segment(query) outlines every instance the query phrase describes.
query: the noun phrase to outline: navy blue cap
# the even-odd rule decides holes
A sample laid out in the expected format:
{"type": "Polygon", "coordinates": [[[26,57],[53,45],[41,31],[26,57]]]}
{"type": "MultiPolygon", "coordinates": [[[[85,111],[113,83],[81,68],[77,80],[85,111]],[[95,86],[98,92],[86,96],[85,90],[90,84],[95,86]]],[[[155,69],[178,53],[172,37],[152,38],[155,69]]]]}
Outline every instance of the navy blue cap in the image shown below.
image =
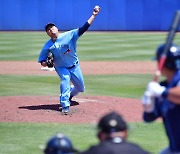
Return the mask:
{"type": "Polygon", "coordinates": [[[50,22],[50,24],[49,22],[46,26],[45,24],[45,29],[47,33],[48,28],[53,26],[57,26],[55,24],[50,22]]]}
{"type": "Polygon", "coordinates": [[[128,127],[125,121],[121,115],[115,112],[110,112],[110,113],[102,117],[99,122],[98,127],[99,131],[101,131],[107,133],[111,133],[115,132],[124,131],[128,129],[128,127]]]}

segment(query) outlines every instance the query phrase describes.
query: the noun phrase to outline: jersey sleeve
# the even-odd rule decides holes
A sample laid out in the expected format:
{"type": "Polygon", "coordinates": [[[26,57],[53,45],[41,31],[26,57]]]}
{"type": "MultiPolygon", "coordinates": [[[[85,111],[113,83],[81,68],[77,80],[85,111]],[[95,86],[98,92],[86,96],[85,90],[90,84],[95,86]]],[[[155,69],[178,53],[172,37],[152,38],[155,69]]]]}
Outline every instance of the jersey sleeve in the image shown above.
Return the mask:
{"type": "Polygon", "coordinates": [[[73,29],[75,30],[71,30],[71,35],[73,35],[73,39],[75,42],[79,39],[78,30],[79,29],[73,29]]]}
{"type": "Polygon", "coordinates": [[[41,63],[44,61],[46,61],[46,60],[48,56],[49,49],[47,48],[45,47],[47,46],[44,46],[41,51],[39,55],[38,62],[41,63]]]}
{"type": "Polygon", "coordinates": [[[86,31],[87,31],[90,26],[90,25],[87,21],[83,26],[79,28],[78,33],[79,37],[80,36],[86,31]]]}
{"type": "Polygon", "coordinates": [[[38,58],[38,62],[41,63],[44,61],[46,61],[46,60],[48,56],[49,50],[52,44],[52,43],[51,39],[47,41],[41,50],[41,51],[38,58]]]}

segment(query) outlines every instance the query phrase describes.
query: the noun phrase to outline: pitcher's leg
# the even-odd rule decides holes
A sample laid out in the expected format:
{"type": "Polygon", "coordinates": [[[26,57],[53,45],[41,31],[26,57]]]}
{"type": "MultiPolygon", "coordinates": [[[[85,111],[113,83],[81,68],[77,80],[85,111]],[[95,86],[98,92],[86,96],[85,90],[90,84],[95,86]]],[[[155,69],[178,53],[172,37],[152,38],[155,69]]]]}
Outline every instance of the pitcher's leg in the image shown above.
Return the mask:
{"type": "Polygon", "coordinates": [[[78,65],[74,71],[72,72],[71,73],[71,81],[73,84],[72,86],[71,84],[70,96],[74,96],[78,95],[79,92],[84,92],[85,89],[83,76],[79,65],[78,65]]]}
{"type": "Polygon", "coordinates": [[[69,102],[70,92],[70,75],[69,71],[65,68],[59,68],[58,67],[57,72],[61,79],[60,88],[60,103],[62,107],[63,108],[69,106],[70,106],[70,100],[69,102]]]}
{"type": "Polygon", "coordinates": [[[69,98],[70,96],[70,77],[67,75],[66,75],[61,78],[60,91],[61,91],[60,98],[60,103],[62,107],[62,108],[68,106],[70,106],[69,98]]]}

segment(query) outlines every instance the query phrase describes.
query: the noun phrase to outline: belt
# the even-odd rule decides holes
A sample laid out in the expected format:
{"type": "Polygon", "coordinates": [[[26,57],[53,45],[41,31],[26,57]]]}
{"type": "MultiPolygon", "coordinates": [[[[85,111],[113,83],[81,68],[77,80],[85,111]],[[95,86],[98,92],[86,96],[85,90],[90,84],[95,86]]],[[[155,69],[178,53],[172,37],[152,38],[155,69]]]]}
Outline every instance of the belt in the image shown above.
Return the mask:
{"type": "Polygon", "coordinates": [[[73,65],[69,67],[67,67],[67,69],[71,69],[75,67],[79,62],[77,60],[76,63],[73,65]]]}

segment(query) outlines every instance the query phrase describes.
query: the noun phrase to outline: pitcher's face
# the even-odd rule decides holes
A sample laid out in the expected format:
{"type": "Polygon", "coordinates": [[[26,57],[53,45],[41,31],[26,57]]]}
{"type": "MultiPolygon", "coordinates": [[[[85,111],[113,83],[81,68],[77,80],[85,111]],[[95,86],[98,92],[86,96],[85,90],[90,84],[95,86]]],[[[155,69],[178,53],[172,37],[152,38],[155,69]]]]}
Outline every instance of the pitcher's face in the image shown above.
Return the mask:
{"type": "Polygon", "coordinates": [[[58,28],[55,26],[51,26],[46,30],[48,31],[46,31],[48,36],[52,38],[53,37],[57,35],[58,33],[58,28]]]}

